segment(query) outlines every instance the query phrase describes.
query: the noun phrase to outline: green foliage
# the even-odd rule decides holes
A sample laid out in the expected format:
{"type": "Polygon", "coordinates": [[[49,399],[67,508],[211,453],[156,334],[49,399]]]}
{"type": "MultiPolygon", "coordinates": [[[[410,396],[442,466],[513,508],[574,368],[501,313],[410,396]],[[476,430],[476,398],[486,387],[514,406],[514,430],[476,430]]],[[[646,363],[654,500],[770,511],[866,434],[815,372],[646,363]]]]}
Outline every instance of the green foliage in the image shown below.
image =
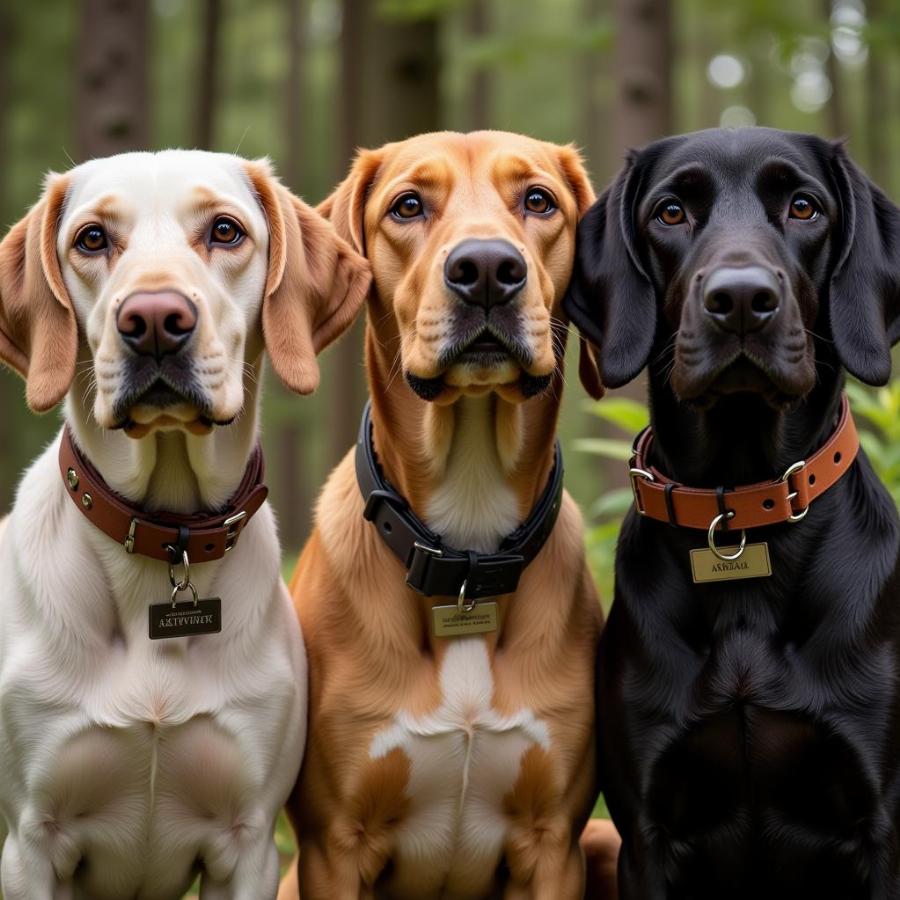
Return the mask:
{"type": "Polygon", "coordinates": [[[848,382],[847,389],[860,432],[860,442],[877,473],[890,492],[896,504],[900,507],[900,377],[883,388],[872,390],[864,387],[856,382],[848,382]]]}

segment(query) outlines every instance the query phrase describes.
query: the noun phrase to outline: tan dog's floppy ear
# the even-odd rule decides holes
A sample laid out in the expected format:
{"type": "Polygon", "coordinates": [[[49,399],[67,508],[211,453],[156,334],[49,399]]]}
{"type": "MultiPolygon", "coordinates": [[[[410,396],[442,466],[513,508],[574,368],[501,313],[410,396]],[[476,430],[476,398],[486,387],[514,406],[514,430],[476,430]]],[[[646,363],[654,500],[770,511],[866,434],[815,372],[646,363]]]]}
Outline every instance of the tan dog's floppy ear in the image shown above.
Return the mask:
{"type": "Polygon", "coordinates": [[[583,387],[591,398],[595,400],[601,400],[606,392],[600,373],[594,349],[584,338],[580,336],[579,343],[579,377],[583,387]]]}
{"type": "MultiPolygon", "coordinates": [[[[564,176],[571,189],[576,201],[578,218],[582,217],[595,201],[595,193],[584,166],[581,155],[572,145],[558,147],[558,160],[564,176]]],[[[595,400],[601,399],[605,394],[605,387],[602,381],[594,349],[584,338],[580,338],[579,357],[579,374],[580,380],[587,393],[595,400]]]]}
{"type": "Polygon", "coordinates": [[[383,157],[381,151],[360,150],[348,175],[338,186],[332,194],[317,207],[317,211],[331,222],[340,236],[351,244],[360,253],[366,256],[366,246],[364,228],[364,218],[366,197],[381,165],[383,157]]]}
{"type": "Polygon", "coordinates": [[[315,356],[351,325],[368,291],[371,275],[367,261],[340,237],[326,220],[277,181],[264,160],[248,164],[248,174],[265,212],[269,227],[269,263],[262,312],[262,325],[265,344],[274,369],[287,387],[300,394],[312,393],[319,384],[319,369],[315,356]]]}
{"type": "Polygon", "coordinates": [[[596,198],[595,192],[588,176],[580,153],[571,144],[557,148],[559,165],[576,201],[578,218],[582,217],[594,202],[596,198]]]}
{"type": "Polygon", "coordinates": [[[62,277],[56,250],[57,227],[65,200],[68,182],[66,176],[50,176],[43,197],[10,231],[0,245],[0,360],[26,379],[26,397],[29,407],[36,412],[48,411],[62,400],[74,378],[78,340],[75,314],[62,277]]]}

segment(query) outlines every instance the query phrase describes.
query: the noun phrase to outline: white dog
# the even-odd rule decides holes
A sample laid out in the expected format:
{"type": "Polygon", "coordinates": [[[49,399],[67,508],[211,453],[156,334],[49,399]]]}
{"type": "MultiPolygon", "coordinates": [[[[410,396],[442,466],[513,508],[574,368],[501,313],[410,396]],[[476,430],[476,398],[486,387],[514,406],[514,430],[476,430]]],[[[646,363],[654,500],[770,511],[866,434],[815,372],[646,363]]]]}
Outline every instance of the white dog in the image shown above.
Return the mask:
{"type": "Polygon", "coordinates": [[[272,829],[301,764],[306,728],[306,662],[299,630],[281,575],[275,521],[264,499],[257,442],[258,387],[264,348],[282,381],[304,394],[319,382],[315,354],[350,324],[369,287],[368,267],[319,216],[275,181],[266,163],[192,150],[97,159],[48,180],[43,198],[0,244],[0,358],[26,378],[28,405],[40,412],[65,399],[65,430],[26,473],[0,543],[0,879],[5,900],[177,898],[201,872],[203,898],[274,898],[279,870],[272,829]]]}

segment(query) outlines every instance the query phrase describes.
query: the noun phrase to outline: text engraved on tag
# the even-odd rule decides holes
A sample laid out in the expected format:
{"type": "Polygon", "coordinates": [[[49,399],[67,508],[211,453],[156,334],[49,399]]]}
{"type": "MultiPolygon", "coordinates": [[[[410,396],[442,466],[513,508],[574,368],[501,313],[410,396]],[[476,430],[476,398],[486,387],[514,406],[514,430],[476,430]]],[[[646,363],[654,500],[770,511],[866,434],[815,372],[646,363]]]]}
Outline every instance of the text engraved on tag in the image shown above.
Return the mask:
{"type": "Polygon", "coordinates": [[[459,610],[457,604],[433,607],[433,632],[436,637],[456,637],[496,631],[498,627],[498,610],[496,601],[479,601],[471,611],[467,612],[459,610]]]}
{"type": "Polygon", "coordinates": [[[221,632],[222,625],[221,612],[221,598],[216,597],[198,600],[196,604],[192,601],[174,604],[168,603],[150,605],[149,610],[149,638],[153,640],[184,637],[221,632]]]}
{"type": "MultiPolygon", "coordinates": [[[[746,544],[745,550],[738,559],[725,561],[719,558],[710,550],[706,548],[690,550],[691,562],[694,583],[698,583],[766,577],[772,574],[767,543],[746,544]]],[[[720,547],[720,551],[726,556],[737,552],[738,547],[720,547]]]]}

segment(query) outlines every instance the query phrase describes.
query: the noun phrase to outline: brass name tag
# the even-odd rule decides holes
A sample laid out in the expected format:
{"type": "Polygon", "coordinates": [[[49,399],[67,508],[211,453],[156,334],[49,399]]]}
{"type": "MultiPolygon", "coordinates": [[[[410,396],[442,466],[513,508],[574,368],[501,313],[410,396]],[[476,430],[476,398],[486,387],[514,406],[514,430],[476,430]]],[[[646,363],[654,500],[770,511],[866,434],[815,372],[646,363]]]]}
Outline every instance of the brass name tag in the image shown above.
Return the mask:
{"type": "Polygon", "coordinates": [[[196,604],[192,601],[174,604],[168,603],[151,605],[149,609],[149,639],[154,640],[183,637],[221,632],[222,625],[221,614],[221,598],[199,599],[196,604]]]}
{"type": "Polygon", "coordinates": [[[436,637],[446,637],[450,638],[469,635],[496,631],[498,627],[498,610],[496,601],[481,601],[469,612],[460,612],[456,604],[450,605],[433,607],[433,632],[436,637]]]}
{"type": "MultiPolygon", "coordinates": [[[[731,561],[721,560],[708,548],[690,550],[693,581],[697,583],[744,579],[770,576],[772,573],[767,543],[747,544],[743,553],[738,559],[731,561]]],[[[737,552],[738,547],[723,547],[719,548],[723,554],[731,555],[737,552]]]]}

